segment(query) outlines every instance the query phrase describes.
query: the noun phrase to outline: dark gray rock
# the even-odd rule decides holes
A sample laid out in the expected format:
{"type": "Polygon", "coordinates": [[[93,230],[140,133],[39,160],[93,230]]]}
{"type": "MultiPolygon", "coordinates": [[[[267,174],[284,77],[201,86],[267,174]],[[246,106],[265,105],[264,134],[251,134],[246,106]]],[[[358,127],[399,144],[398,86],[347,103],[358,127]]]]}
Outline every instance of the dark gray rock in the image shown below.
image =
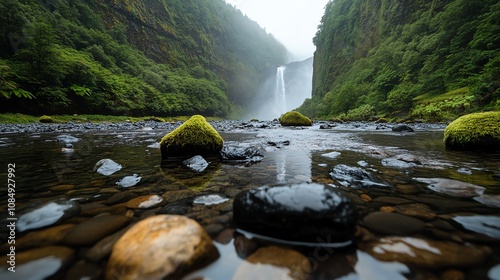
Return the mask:
{"type": "Polygon", "coordinates": [[[376,178],[371,174],[361,168],[348,166],[343,164],[339,164],[334,167],[331,171],[330,176],[341,184],[350,188],[375,187],[388,187],[390,185],[376,178]]]}
{"type": "Polygon", "coordinates": [[[202,172],[207,168],[209,164],[202,156],[198,155],[195,156],[183,161],[182,163],[188,168],[196,172],[202,172]]]}
{"type": "Polygon", "coordinates": [[[396,125],[392,127],[392,131],[399,132],[414,132],[413,128],[408,125],[404,124],[399,124],[401,125],[396,125]]]}
{"type": "Polygon", "coordinates": [[[354,235],[357,219],[357,209],[354,203],[340,191],[332,187],[313,183],[303,183],[283,186],[265,186],[245,191],[237,195],[233,204],[233,220],[240,229],[261,235],[289,241],[312,242],[329,242],[334,243],[351,241],[354,235]]]}
{"type": "Polygon", "coordinates": [[[220,153],[223,161],[238,162],[258,162],[262,161],[263,157],[260,150],[256,147],[250,147],[230,146],[224,146],[220,153]]]}
{"type": "Polygon", "coordinates": [[[418,219],[395,213],[378,212],[374,212],[367,215],[363,220],[363,222],[367,228],[376,232],[384,234],[395,235],[403,235],[415,233],[421,231],[425,227],[425,223],[418,219]]]}

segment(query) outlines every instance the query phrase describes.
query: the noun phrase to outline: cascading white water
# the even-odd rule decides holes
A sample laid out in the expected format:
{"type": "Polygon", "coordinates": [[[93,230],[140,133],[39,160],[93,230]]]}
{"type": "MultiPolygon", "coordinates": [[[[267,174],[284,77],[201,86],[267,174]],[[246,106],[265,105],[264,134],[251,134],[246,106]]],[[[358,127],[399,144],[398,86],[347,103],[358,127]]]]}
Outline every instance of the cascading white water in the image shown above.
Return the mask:
{"type": "Polygon", "coordinates": [[[286,66],[278,66],[276,72],[276,88],[275,92],[276,104],[278,104],[279,108],[280,108],[279,115],[283,114],[287,112],[287,108],[285,80],[284,73],[285,75],[286,66]]]}

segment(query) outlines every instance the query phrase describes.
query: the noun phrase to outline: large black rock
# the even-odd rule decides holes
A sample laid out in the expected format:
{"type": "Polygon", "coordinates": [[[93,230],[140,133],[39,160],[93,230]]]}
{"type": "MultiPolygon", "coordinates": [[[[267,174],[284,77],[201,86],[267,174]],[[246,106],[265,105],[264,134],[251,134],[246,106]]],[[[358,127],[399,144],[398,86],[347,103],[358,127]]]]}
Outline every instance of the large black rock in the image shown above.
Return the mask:
{"type": "Polygon", "coordinates": [[[238,228],[253,233],[269,237],[290,241],[318,243],[337,243],[351,241],[353,238],[357,221],[357,209],[355,204],[340,191],[332,187],[313,183],[303,183],[283,186],[264,186],[240,193],[235,199],[233,205],[233,218],[238,228]]]}

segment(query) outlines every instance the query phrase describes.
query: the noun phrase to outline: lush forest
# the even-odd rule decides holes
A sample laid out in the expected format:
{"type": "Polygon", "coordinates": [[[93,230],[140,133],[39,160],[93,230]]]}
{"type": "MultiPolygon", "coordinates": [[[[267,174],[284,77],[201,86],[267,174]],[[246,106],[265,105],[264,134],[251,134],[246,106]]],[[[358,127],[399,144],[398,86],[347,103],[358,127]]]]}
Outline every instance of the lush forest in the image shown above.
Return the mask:
{"type": "Polygon", "coordinates": [[[313,95],[298,110],[311,117],[339,117],[352,120],[361,120],[381,116],[392,118],[423,119],[427,121],[447,121],[469,112],[484,110],[500,110],[500,2],[493,0],[351,0],[335,0],[328,3],[314,42],[317,48],[314,58],[313,95]]]}
{"type": "Polygon", "coordinates": [[[150,0],[146,1],[114,0],[1,0],[0,5],[0,112],[19,112],[33,114],[112,114],[172,116],[197,114],[226,117],[246,104],[254,95],[270,69],[285,62],[286,49],[256,23],[222,0],[150,0]]]}

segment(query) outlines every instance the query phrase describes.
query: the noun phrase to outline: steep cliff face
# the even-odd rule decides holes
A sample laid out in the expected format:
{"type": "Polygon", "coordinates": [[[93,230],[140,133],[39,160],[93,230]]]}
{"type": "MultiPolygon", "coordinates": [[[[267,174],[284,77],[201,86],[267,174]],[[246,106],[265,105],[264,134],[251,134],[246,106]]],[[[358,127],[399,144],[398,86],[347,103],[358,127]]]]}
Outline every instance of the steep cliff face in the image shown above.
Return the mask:
{"type": "Polygon", "coordinates": [[[393,115],[402,113],[417,117],[424,117],[422,103],[426,98],[415,98],[422,95],[434,96],[462,88],[475,99],[469,104],[458,104],[454,107],[463,107],[463,111],[457,110],[456,115],[480,108],[499,108],[498,78],[493,78],[499,59],[499,37],[491,34],[500,30],[499,24],[500,6],[497,1],[457,0],[410,1],[378,0],[336,0],[329,2],[314,40],[317,49],[314,57],[313,96],[301,108],[302,112],[312,116],[335,116],[346,114],[351,110],[370,107],[375,113],[393,115]]]}
{"type": "Polygon", "coordinates": [[[160,63],[166,63],[174,67],[192,67],[199,65],[214,72],[228,84],[227,92],[230,99],[239,104],[243,104],[252,98],[259,85],[253,81],[261,81],[266,77],[261,73],[265,73],[274,65],[283,63],[286,55],[286,49],[278,42],[255,23],[227,4],[222,0],[152,0],[144,1],[118,0],[110,1],[98,1],[99,11],[109,30],[117,24],[125,24],[127,28],[127,35],[129,40],[149,57],[160,63]]]}
{"type": "Polygon", "coordinates": [[[0,14],[9,16],[0,16],[0,41],[0,99],[0,111],[22,112],[36,114],[61,113],[142,114],[173,115],[186,114],[198,114],[226,116],[230,113],[230,108],[244,107],[254,97],[270,69],[285,62],[287,49],[256,23],[222,0],[146,0],[142,1],[124,0],[5,0],[0,3],[0,14]]]}

